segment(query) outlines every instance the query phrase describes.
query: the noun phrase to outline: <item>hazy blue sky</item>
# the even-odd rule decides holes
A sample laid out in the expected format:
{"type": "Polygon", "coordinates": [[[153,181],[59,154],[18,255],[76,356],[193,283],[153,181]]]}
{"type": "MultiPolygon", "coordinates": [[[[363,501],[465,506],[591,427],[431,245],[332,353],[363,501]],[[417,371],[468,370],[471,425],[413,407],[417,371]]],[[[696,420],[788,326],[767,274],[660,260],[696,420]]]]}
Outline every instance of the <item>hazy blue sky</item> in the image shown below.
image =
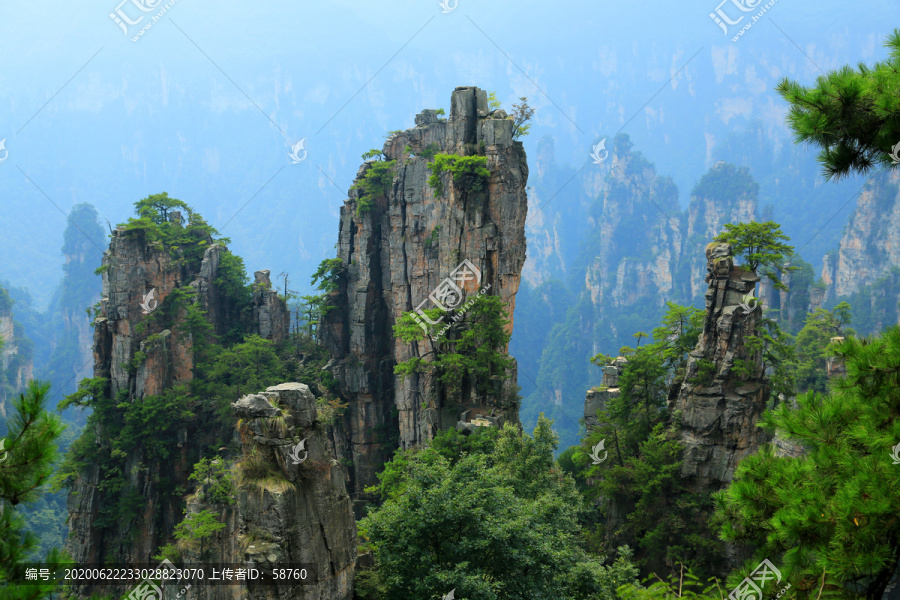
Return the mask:
{"type": "MultiPolygon", "coordinates": [[[[558,161],[581,168],[594,141],[622,129],[663,174],[674,177],[683,200],[708,166],[711,148],[731,130],[762,119],[774,140],[790,143],[783,122],[784,104],[771,88],[784,75],[812,84],[820,70],[884,58],[883,38],[900,20],[896,0],[857,2],[780,0],[736,43],[709,18],[717,1],[662,2],[461,0],[446,14],[438,1],[358,2],[205,2],[178,0],[135,42],[130,38],[171,0],[142,13],[138,0],[80,3],[46,0],[31,2],[0,1],[0,136],[8,152],[0,170],[0,278],[28,287],[40,302],[46,302],[60,275],[63,213],[79,202],[90,202],[114,225],[130,216],[132,202],[160,190],[190,203],[234,241],[232,249],[246,258],[248,270],[290,271],[304,285],[314,264],[332,253],[337,234],[337,213],[365,150],[382,145],[386,131],[413,126],[414,115],[425,107],[446,107],[454,86],[475,85],[496,91],[506,106],[526,95],[537,110],[533,132],[524,142],[529,153],[542,136],[554,137],[558,161]],[[119,9],[131,19],[144,18],[125,35],[109,15],[119,9]],[[302,137],[309,155],[301,164],[291,164],[287,152],[302,137]]],[[[736,18],[740,13],[729,0],[720,9],[736,18]]]]}

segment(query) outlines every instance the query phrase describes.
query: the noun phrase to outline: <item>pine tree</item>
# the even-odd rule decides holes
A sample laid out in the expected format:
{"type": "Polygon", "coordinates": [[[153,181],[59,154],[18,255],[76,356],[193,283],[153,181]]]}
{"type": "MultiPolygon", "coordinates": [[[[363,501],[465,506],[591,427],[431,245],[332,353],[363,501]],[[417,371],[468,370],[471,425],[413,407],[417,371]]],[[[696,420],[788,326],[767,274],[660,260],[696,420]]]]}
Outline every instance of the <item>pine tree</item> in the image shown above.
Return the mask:
{"type": "Polygon", "coordinates": [[[731,223],[724,224],[725,230],[713,239],[713,241],[732,244],[734,255],[741,258],[743,266],[756,273],[763,266],[763,274],[772,281],[777,290],[789,291],[780,279],[780,274],[797,269],[786,264],[786,257],[792,256],[794,248],[786,243],[790,239],[781,230],[780,225],[772,220],[767,222],[731,223]]]}
{"type": "MultiPolygon", "coordinates": [[[[56,441],[65,429],[60,417],[44,410],[49,397],[50,384],[32,381],[13,403],[15,412],[9,420],[0,465],[0,600],[47,599],[58,587],[53,581],[26,581],[24,575],[17,566],[35,559],[32,554],[38,544],[37,536],[25,529],[24,519],[16,512],[19,505],[33,502],[40,497],[42,487],[48,480],[57,456],[56,441]]],[[[40,560],[42,568],[57,569],[72,563],[63,551],[54,549],[40,560]]]]}
{"type": "Polygon", "coordinates": [[[835,346],[834,352],[847,366],[847,377],[833,381],[831,392],[825,395],[811,391],[799,397],[796,411],[786,404],[764,414],[761,422],[766,429],[778,431],[805,446],[809,452],[798,458],[777,456],[771,445],[740,461],[731,487],[717,495],[718,516],[723,522],[722,532],[724,539],[751,543],[758,551],[750,567],[765,557],[773,561],[801,596],[823,592],[830,595],[853,596],[852,591],[872,599],[880,598],[895,570],[900,552],[900,467],[892,457],[892,450],[900,437],[900,327],[894,326],[872,340],[849,337],[835,346]]]}
{"type": "Polygon", "coordinates": [[[775,89],[792,105],[786,119],[796,135],[796,141],[814,144],[821,148],[818,158],[827,179],[838,179],[856,172],[865,173],[877,165],[890,166],[892,147],[900,142],[900,96],[897,92],[900,80],[900,30],[896,28],[884,45],[892,50],[890,58],[871,67],[862,64],[856,69],[846,66],[817,78],[816,87],[805,87],[785,77],[775,89]]]}

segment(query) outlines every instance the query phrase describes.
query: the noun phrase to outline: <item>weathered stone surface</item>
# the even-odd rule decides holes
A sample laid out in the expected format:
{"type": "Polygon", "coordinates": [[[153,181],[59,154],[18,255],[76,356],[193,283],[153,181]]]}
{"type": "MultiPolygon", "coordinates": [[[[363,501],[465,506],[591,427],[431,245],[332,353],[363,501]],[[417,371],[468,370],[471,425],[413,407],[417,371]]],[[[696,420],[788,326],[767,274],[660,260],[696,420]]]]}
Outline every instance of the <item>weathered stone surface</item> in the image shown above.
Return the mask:
{"type": "Polygon", "coordinates": [[[253,291],[253,320],[257,326],[259,335],[264,338],[279,342],[286,339],[289,331],[290,315],[285,302],[278,297],[277,291],[272,289],[268,270],[254,272],[255,281],[253,291]]]}
{"type": "MultiPolygon", "coordinates": [[[[221,255],[227,249],[210,243],[199,266],[193,271],[177,252],[171,254],[158,242],[149,242],[144,231],[118,228],[114,233],[101,262],[104,267],[100,315],[94,321],[94,376],[108,379],[107,397],[116,398],[121,395],[133,404],[177,385],[189,383],[193,376],[194,357],[192,339],[180,328],[185,309],[171,318],[174,324],[164,329],[155,312],[173,290],[191,285],[197,293],[197,299],[216,333],[224,332],[229,324],[224,322],[227,309],[215,283],[221,255]],[[132,361],[138,351],[143,352],[141,361],[132,361]]],[[[113,495],[101,489],[97,467],[91,465],[74,481],[69,498],[69,548],[76,563],[148,564],[162,545],[170,540],[174,527],[182,518],[181,498],[159,489],[159,480],[174,479],[176,484],[189,487],[188,477],[203,445],[205,423],[190,420],[176,430],[178,453],[165,461],[150,460],[139,450],[125,458],[125,487],[113,495]],[[99,511],[118,499],[118,494],[134,493],[144,499],[141,509],[120,522],[107,527],[95,526],[99,511]]],[[[271,326],[266,329],[256,324],[257,331],[268,332],[269,339],[278,339],[280,313],[287,317],[287,309],[273,290],[258,290],[254,294],[267,309],[271,326]]],[[[117,435],[112,431],[96,431],[97,440],[105,440],[117,435]]],[[[84,593],[111,593],[115,590],[97,588],[78,590],[84,593]]],[[[172,222],[179,222],[179,214],[170,214],[172,222]]]]}
{"type": "Polygon", "coordinates": [[[287,566],[307,568],[311,582],[271,586],[254,585],[251,581],[239,586],[197,586],[198,600],[351,600],[353,593],[357,539],[351,501],[346,491],[346,470],[331,456],[327,428],[316,420],[315,399],[305,384],[290,382],[267,388],[264,392],[244,396],[232,405],[235,416],[240,418],[241,454],[228,465],[236,474],[234,504],[209,504],[203,485],[187,499],[187,514],[213,509],[227,526],[204,542],[205,548],[194,542],[180,543],[185,568],[198,567],[206,563],[226,563],[234,565],[248,565],[261,570],[287,566]],[[273,468],[264,479],[253,479],[251,470],[245,473],[244,464],[260,460],[273,468]],[[283,407],[275,411],[284,419],[285,427],[273,426],[268,411],[247,409],[260,404],[283,407]],[[299,464],[290,456],[301,440],[305,448],[296,452],[299,464]]]}
{"type": "MultiPolygon", "coordinates": [[[[866,184],[858,197],[856,208],[845,227],[836,253],[825,256],[822,276],[828,287],[827,300],[850,295],[890,273],[891,269],[900,264],[900,170],[890,169],[875,175],[866,184]]],[[[882,323],[886,326],[894,323],[882,323]]]]}
{"type": "MultiPolygon", "coordinates": [[[[527,208],[526,185],[528,170],[522,143],[512,140],[512,121],[498,113],[488,116],[486,91],[471,86],[454,89],[448,119],[441,119],[431,110],[416,116],[416,126],[391,137],[382,148],[387,160],[397,160],[397,174],[385,198],[378,199],[369,211],[356,216],[357,192],[341,208],[338,255],[348,271],[332,301],[336,304],[319,331],[334,360],[328,368],[339,383],[342,397],[350,403],[348,411],[336,427],[334,441],[337,454],[353,461],[352,477],[354,497],[367,498],[364,488],[377,482],[375,476],[397,444],[405,447],[431,439],[438,430],[456,427],[465,408],[490,409],[494,400],[468,395],[456,411],[435,392],[434,382],[417,375],[400,381],[392,371],[397,363],[429,350],[430,340],[410,345],[394,338],[393,326],[403,313],[429,304],[429,295],[465,259],[481,272],[481,282],[469,281],[464,292],[469,299],[482,289],[505,300],[512,318],[525,252],[524,224],[527,208]],[[426,183],[430,173],[421,152],[433,144],[443,153],[486,156],[491,174],[486,190],[475,192],[457,188],[446,173],[443,177],[444,193],[439,197],[426,183]],[[408,145],[415,157],[409,159],[408,145]]],[[[507,397],[515,392],[516,369],[498,383],[496,396],[507,397]]],[[[503,418],[517,421],[516,408],[505,408],[503,418]]],[[[362,165],[357,181],[370,166],[362,165]]]]}
{"type": "MultiPolygon", "coordinates": [[[[6,385],[0,385],[0,414],[5,419],[8,413],[7,406],[11,399],[8,395],[8,391],[16,392],[25,388],[27,382],[33,379],[33,360],[29,354],[20,353],[19,343],[23,336],[21,331],[17,334],[11,307],[0,306],[0,338],[3,342],[0,352],[0,373],[6,377],[6,385]]],[[[1,288],[0,293],[5,293],[1,288]]]]}
{"type": "Polygon", "coordinates": [[[280,410],[271,404],[267,398],[260,394],[250,394],[242,397],[236,402],[232,404],[232,409],[235,415],[240,418],[250,418],[273,417],[280,415],[280,410]]]}
{"type": "Polygon", "coordinates": [[[753,290],[758,277],[733,264],[730,245],[714,243],[707,248],[708,282],[706,317],[703,330],[695,350],[690,353],[685,378],[680,384],[673,408],[680,414],[681,422],[680,442],[686,447],[681,473],[688,488],[697,493],[721,489],[732,480],[735,468],[741,459],[757,450],[766,440],[765,434],[756,424],[764,409],[768,391],[759,356],[749,355],[745,345],[746,336],[754,334],[761,311],[758,307],[748,312],[739,306],[741,297],[753,290]],[[752,366],[752,373],[745,379],[739,379],[732,371],[736,359],[742,359],[752,366]],[[700,380],[701,365],[705,365],[711,374],[706,381],[700,380]]]}
{"type": "Polygon", "coordinates": [[[597,411],[606,409],[609,400],[618,397],[620,392],[618,385],[619,378],[628,362],[626,358],[620,356],[615,359],[607,366],[603,368],[603,375],[601,385],[590,390],[586,394],[584,413],[585,425],[589,431],[598,425],[597,416],[597,411]]]}

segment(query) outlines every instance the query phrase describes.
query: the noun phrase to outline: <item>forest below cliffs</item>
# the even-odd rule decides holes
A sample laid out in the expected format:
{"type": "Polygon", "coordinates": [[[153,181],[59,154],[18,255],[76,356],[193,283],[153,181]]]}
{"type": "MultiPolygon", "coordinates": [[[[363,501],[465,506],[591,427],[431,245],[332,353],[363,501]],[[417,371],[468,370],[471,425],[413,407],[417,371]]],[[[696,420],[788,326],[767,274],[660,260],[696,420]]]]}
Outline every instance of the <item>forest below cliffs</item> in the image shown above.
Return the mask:
{"type": "Polygon", "coordinates": [[[0,600],[50,598],[403,600],[431,598],[454,600],[893,599],[900,593],[900,265],[881,260],[894,226],[877,208],[900,203],[900,29],[889,37],[890,60],[830,71],[808,86],[787,78],[778,86],[795,139],[815,149],[827,180],[868,173],[873,177],[836,250],[822,258],[821,277],[770,211],[757,210],[758,185],[746,168],[719,161],[698,181],[686,212],[677,212],[677,193],[622,135],[615,137],[579,264],[577,293],[556,304],[551,283],[524,287],[528,165],[523,144],[535,112],[524,97],[507,109],[489,91],[466,85],[452,91],[449,110],[425,109],[411,128],[390,132],[382,148],[367,151],[340,211],[336,251],[307,276],[312,294],[300,295],[289,274],[248,269],[231,242],[188,202],[161,192],[130,202],[133,215],[105,232],[92,205],[74,207],[61,249],[67,262],[59,289],[43,313],[32,306],[26,290],[0,286],[0,600]],[[136,581],[51,581],[34,575],[42,569],[162,564],[181,568],[248,567],[275,576],[286,569],[303,580],[217,585],[180,575],[171,586],[152,576],[136,581]],[[532,362],[540,380],[523,399],[518,376],[532,362]],[[541,383],[567,381],[576,391],[545,398],[541,383]],[[517,354],[516,326],[544,350],[517,354]],[[866,262],[866,280],[851,276],[866,262]]]}

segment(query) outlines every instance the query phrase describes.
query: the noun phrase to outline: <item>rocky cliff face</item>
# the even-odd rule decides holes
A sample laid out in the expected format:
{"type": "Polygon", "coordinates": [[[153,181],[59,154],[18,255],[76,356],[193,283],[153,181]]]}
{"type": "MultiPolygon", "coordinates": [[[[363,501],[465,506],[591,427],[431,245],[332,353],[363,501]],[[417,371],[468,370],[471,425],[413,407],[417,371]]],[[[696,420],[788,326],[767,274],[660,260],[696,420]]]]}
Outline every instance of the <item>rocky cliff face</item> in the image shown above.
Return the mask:
{"type": "MultiPolygon", "coordinates": [[[[394,338],[393,327],[403,313],[433,306],[429,297],[442,285],[454,284],[462,291],[451,301],[454,306],[482,290],[503,299],[512,318],[525,252],[526,182],[529,173],[522,144],[512,139],[514,122],[502,110],[488,111],[486,91],[464,86],[453,91],[449,119],[442,119],[431,109],[416,116],[416,127],[392,136],[383,147],[385,160],[397,160],[392,183],[368,211],[359,211],[361,190],[354,190],[341,210],[338,254],[347,272],[332,300],[337,307],[328,313],[320,333],[333,358],[329,367],[339,384],[341,394],[349,403],[349,410],[335,430],[336,452],[353,461],[353,495],[364,499],[364,488],[377,482],[375,476],[394,449],[426,441],[439,430],[455,427],[464,411],[470,419],[490,414],[516,420],[516,410],[499,409],[488,399],[469,395],[458,405],[448,406],[442,401],[435,382],[422,377],[396,378],[393,367],[414,355],[425,354],[429,340],[410,345],[394,338]],[[428,153],[486,156],[490,176],[482,191],[462,189],[444,173],[442,196],[429,187],[428,153]],[[469,275],[460,276],[460,264],[469,275]]],[[[516,377],[514,368],[498,395],[514,394],[516,377]]],[[[372,164],[362,165],[355,182],[360,184],[372,164]]]]}
{"type": "MultiPolygon", "coordinates": [[[[673,420],[680,425],[679,441],[685,448],[680,476],[687,490],[693,494],[705,494],[723,489],[732,481],[736,467],[743,458],[757,451],[760,445],[767,441],[767,434],[756,424],[765,407],[768,392],[760,356],[749,352],[745,345],[746,337],[755,333],[762,311],[757,303],[750,311],[741,306],[743,296],[753,291],[759,277],[753,272],[733,264],[732,248],[729,244],[711,243],[706,249],[707,269],[706,313],[703,330],[695,349],[690,353],[684,379],[670,394],[673,420]]],[[[727,544],[722,561],[730,569],[747,557],[737,546],[727,544]]]]}
{"type": "Polygon", "coordinates": [[[632,152],[632,145],[625,136],[618,136],[611,150],[609,170],[603,181],[594,210],[596,244],[591,245],[593,258],[587,269],[585,283],[593,304],[606,310],[633,305],[645,299],[660,306],[665,296],[671,292],[683,241],[679,228],[679,213],[677,189],[671,179],[657,176],[654,167],[638,152],[632,152]]]}
{"type": "Polygon", "coordinates": [[[200,600],[223,600],[235,598],[254,600],[285,598],[304,600],[348,600],[352,599],[357,537],[350,498],[346,490],[346,470],[332,457],[326,425],[318,421],[315,398],[304,383],[284,383],[257,394],[246,395],[231,405],[237,419],[242,454],[228,466],[237,474],[234,504],[211,504],[211,495],[202,487],[187,500],[187,515],[210,509],[223,515],[226,527],[205,542],[205,549],[193,540],[180,543],[184,558],[183,567],[207,564],[251,565],[262,572],[271,572],[272,568],[308,569],[308,582],[272,586],[249,582],[239,586],[202,586],[197,589],[200,600]],[[295,450],[301,442],[302,450],[295,450]]]}
{"type": "MultiPolygon", "coordinates": [[[[192,287],[216,332],[225,331],[227,307],[223,305],[216,281],[219,261],[226,248],[212,244],[204,253],[200,269],[192,270],[180,254],[167,251],[161,243],[148,240],[145,229],[127,230],[121,227],[113,232],[109,250],[104,253],[101,313],[94,322],[94,377],[106,378],[105,397],[134,404],[192,379],[194,362],[193,341],[184,324],[185,306],[165,299],[192,287]]],[[[177,426],[178,454],[165,461],[146,459],[142,446],[126,458],[124,490],[106,490],[98,465],[89,465],[72,485],[69,498],[69,546],[76,563],[149,563],[181,517],[180,496],[160,489],[159,479],[172,479],[186,487],[188,475],[204,444],[213,443],[216,432],[208,431],[204,422],[193,420],[177,426]],[[144,499],[133,517],[107,527],[95,526],[100,509],[128,494],[144,499]]],[[[257,322],[256,331],[277,342],[287,329],[288,310],[267,284],[266,272],[258,272],[253,298],[257,313],[266,317],[257,322]]],[[[118,435],[115,431],[95,431],[98,444],[118,435]]],[[[171,220],[181,220],[176,212],[171,220]]]]}
{"type": "Polygon", "coordinates": [[[702,258],[702,248],[729,223],[750,222],[756,217],[758,187],[746,169],[720,162],[713,166],[694,188],[687,214],[682,213],[678,204],[678,193],[671,179],[657,176],[654,167],[637,152],[633,152],[626,137],[618,137],[610,154],[611,166],[600,190],[595,211],[596,241],[590,248],[594,258],[587,269],[585,282],[593,304],[601,314],[621,313],[621,308],[661,306],[666,299],[687,303],[701,296],[704,290],[705,262],[702,258]]]}
{"type": "Polygon", "coordinates": [[[626,358],[620,356],[613,360],[611,364],[603,367],[603,378],[600,386],[590,389],[586,394],[584,413],[585,426],[589,431],[598,425],[597,416],[597,411],[606,409],[609,400],[618,397],[620,392],[618,385],[618,381],[628,362],[626,358]]]}
{"type": "Polygon", "coordinates": [[[748,312],[741,305],[743,296],[752,291],[759,278],[755,273],[734,265],[730,244],[712,243],[706,250],[708,269],[706,299],[706,321],[696,348],[690,353],[685,378],[681,383],[672,408],[680,414],[681,431],[680,440],[686,448],[681,473],[688,488],[697,493],[721,489],[732,480],[736,466],[742,458],[756,451],[766,440],[765,434],[756,424],[765,407],[767,392],[760,356],[749,355],[744,343],[746,336],[754,334],[761,311],[758,305],[748,312]],[[735,372],[736,361],[743,361],[750,373],[740,374],[735,372]]]}
{"type": "Polygon", "coordinates": [[[890,273],[892,268],[900,264],[900,171],[895,169],[878,174],[868,182],[859,196],[856,209],[847,223],[837,252],[826,255],[822,275],[828,287],[828,299],[850,296],[865,286],[890,273]]]}
{"type": "Polygon", "coordinates": [[[0,339],[2,343],[0,350],[0,416],[5,420],[8,413],[8,404],[15,393],[24,388],[29,380],[33,379],[34,364],[30,349],[23,345],[24,334],[13,318],[13,305],[7,294],[6,290],[0,287],[0,339]]]}

